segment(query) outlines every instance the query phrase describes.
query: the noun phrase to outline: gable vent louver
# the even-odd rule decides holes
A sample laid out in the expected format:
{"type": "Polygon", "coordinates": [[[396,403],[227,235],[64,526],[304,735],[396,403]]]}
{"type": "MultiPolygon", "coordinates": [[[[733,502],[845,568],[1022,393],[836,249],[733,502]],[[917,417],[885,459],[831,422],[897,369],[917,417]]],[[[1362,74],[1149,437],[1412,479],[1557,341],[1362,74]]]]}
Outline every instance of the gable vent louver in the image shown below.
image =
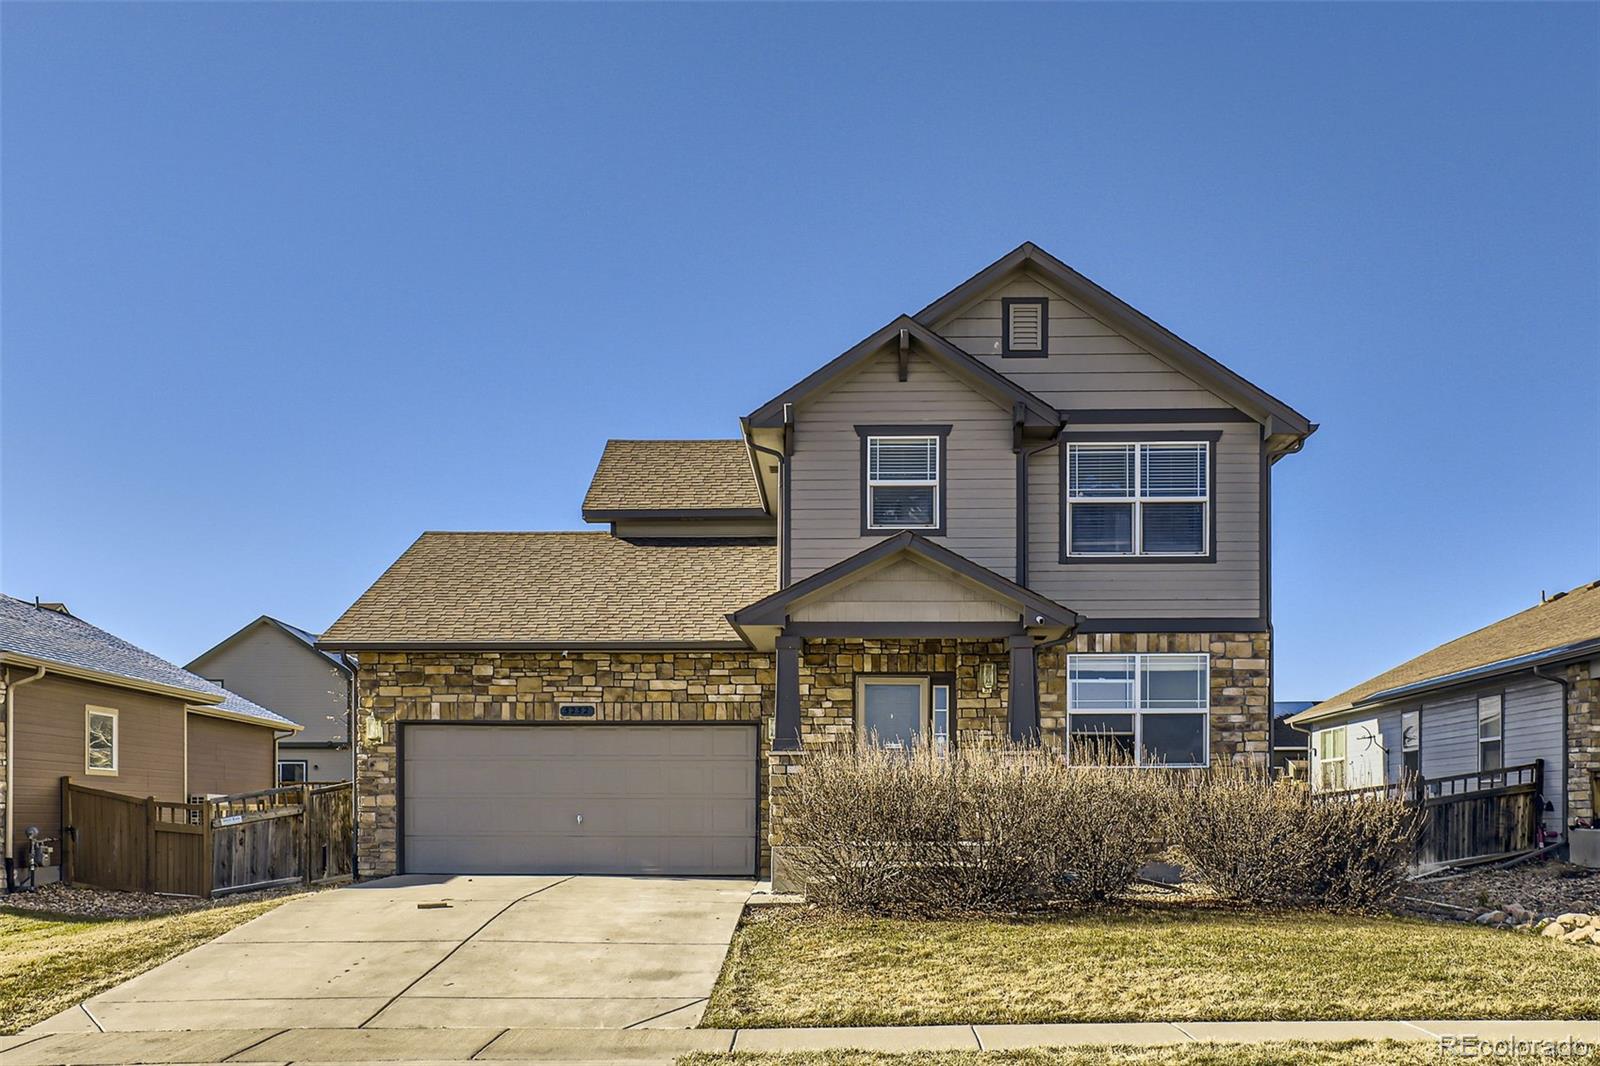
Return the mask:
{"type": "Polygon", "coordinates": [[[1042,300],[1016,300],[1007,302],[1005,308],[1006,333],[1004,350],[1006,354],[1017,353],[1044,353],[1046,344],[1046,303],[1042,300]]]}

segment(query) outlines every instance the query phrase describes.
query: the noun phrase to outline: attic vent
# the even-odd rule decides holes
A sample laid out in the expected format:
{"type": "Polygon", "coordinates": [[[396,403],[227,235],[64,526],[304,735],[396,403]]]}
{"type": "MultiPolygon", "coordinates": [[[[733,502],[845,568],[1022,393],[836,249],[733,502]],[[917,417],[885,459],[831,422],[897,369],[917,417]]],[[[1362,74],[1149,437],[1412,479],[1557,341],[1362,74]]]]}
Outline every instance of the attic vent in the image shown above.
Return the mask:
{"type": "Polygon", "coordinates": [[[1047,350],[1048,301],[1044,298],[1008,299],[1003,301],[1003,323],[1004,331],[1002,355],[1044,356],[1047,350]]]}

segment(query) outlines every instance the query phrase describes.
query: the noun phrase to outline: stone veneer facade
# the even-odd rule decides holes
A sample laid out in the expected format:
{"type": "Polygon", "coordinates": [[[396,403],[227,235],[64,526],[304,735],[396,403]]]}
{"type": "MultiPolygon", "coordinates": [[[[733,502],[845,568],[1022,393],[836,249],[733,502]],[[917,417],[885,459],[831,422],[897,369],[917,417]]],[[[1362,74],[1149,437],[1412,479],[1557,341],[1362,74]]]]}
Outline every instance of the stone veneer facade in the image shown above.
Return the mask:
{"type": "MultiPolygon", "coordinates": [[[[772,655],[749,651],[551,652],[366,652],[359,656],[356,780],[359,870],[363,877],[390,875],[397,867],[397,754],[394,721],[562,721],[556,713],[560,703],[594,703],[598,720],[612,722],[759,722],[770,712],[774,665],[772,655]],[[375,714],[384,725],[384,741],[374,746],[365,740],[366,721],[375,714]]],[[[765,781],[758,781],[762,825],[767,822],[765,781]]],[[[761,754],[769,751],[768,729],[758,729],[761,754]]],[[[759,843],[762,869],[768,868],[767,846],[764,833],[759,843]]],[[[584,728],[587,722],[571,721],[563,727],[584,728]]]]}
{"type": "MultiPolygon", "coordinates": [[[[362,876],[382,876],[396,871],[398,835],[396,721],[560,721],[556,711],[561,702],[593,703],[600,721],[691,721],[762,722],[774,712],[774,655],[755,651],[551,652],[379,652],[360,655],[356,766],[358,854],[362,876]],[[375,745],[365,741],[366,722],[375,715],[383,725],[383,741],[375,745]]],[[[947,678],[953,686],[953,728],[957,745],[1008,737],[1009,655],[1004,641],[952,639],[821,639],[805,641],[800,658],[801,752],[772,752],[769,727],[759,730],[764,775],[758,782],[760,801],[759,854],[763,876],[771,873],[772,848],[782,848],[786,815],[782,796],[790,776],[803,771],[805,749],[856,741],[855,682],[860,675],[911,674],[947,678]],[[989,661],[996,667],[993,688],[981,686],[980,666],[989,661]]],[[[1066,653],[1203,652],[1211,654],[1211,747],[1213,759],[1266,765],[1270,720],[1268,686],[1270,646],[1267,634],[1090,634],[1038,653],[1041,731],[1047,743],[1061,747],[1066,727],[1066,653]]],[[[583,729],[585,721],[569,721],[562,727],[583,729]]]]}
{"type": "Polygon", "coordinates": [[[1588,820],[1592,825],[1599,814],[1594,808],[1592,776],[1600,773],[1600,660],[1575,664],[1567,669],[1567,678],[1570,684],[1567,709],[1568,747],[1567,773],[1568,801],[1567,813],[1569,821],[1575,818],[1588,820]]]}

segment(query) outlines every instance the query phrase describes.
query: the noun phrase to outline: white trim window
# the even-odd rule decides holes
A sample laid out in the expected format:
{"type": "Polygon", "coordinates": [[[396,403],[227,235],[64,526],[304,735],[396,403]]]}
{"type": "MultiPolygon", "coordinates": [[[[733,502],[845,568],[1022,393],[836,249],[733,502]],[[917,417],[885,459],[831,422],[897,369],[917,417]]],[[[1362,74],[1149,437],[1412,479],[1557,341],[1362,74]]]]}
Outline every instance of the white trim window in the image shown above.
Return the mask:
{"type": "Polygon", "coordinates": [[[280,759],[277,763],[278,786],[308,783],[308,760],[280,759]]]}
{"type": "Polygon", "coordinates": [[[866,509],[868,529],[937,529],[941,524],[939,482],[941,466],[940,436],[868,436],[867,441],[867,460],[866,509]]]}
{"type": "Polygon", "coordinates": [[[119,772],[118,743],[119,713],[116,709],[87,705],[85,716],[85,773],[96,775],[115,775],[119,772]]]}
{"type": "Polygon", "coordinates": [[[1210,443],[1206,441],[1136,443],[1070,443],[1068,447],[1068,512],[1066,520],[1069,554],[1075,556],[1206,556],[1210,550],[1210,443]]]}
{"type": "Polygon", "coordinates": [[[1341,725],[1313,732],[1314,785],[1315,791],[1341,791],[1347,787],[1347,728],[1341,725]]]}
{"type": "Polygon", "coordinates": [[[1139,766],[1202,767],[1209,764],[1209,655],[1199,654],[1131,654],[1127,655],[1072,655],[1068,657],[1068,701],[1070,746],[1101,746],[1139,766]]]}
{"type": "Polygon", "coordinates": [[[1480,771],[1500,770],[1504,765],[1503,726],[1503,697],[1499,694],[1478,697],[1478,750],[1480,771]]]}
{"type": "Polygon", "coordinates": [[[947,752],[949,747],[951,712],[951,686],[947,684],[934,684],[931,689],[931,734],[933,750],[941,755],[947,752]]]}

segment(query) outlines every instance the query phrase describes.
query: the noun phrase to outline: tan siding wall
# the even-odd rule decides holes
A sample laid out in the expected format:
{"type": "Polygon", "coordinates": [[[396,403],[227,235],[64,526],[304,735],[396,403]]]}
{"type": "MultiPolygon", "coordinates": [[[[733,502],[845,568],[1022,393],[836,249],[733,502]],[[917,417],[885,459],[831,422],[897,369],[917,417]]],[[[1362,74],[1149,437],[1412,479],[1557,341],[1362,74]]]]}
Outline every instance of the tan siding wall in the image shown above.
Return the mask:
{"type": "Polygon", "coordinates": [[[1228,403],[1101,321],[1032,274],[1019,274],[935,325],[935,331],[1048,402],[1065,409],[1229,407],[1228,403]],[[1000,356],[1002,299],[1040,296],[1049,298],[1048,356],[1044,358],[1008,358],[1000,356]]]}
{"type": "Polygon", "coordinates": [[[271,624],[257,624],[240,638],[224,648],[195,660],[188,668],[259,704],[307,728],[294,738],[301,743],[346,740],[346,676],[323,656],[309,653],[305,645],[271,624]]]}
{"type": "MultiPolygon", "coordinates": [[[[1031,457],[1029,486],[1029,585],[1037,591],[1092,618],[1174,618],[1181,617],[1256,618],[1260,612],[1260,461],[1262,445],[1257,424],[1232,422],[1209,425],[1183,425],[1181,430],[1220,430],[1212,504],[1217,510],[1215,563],[1089,562],[1060,563],[1060,477],[1062,448],[1051,449],[1031,457]]],[[[1161,426],[1093,426],[1096,431],[1148,433],[1151,440],[1161,439],[1161,426]]]]}
{"type": "Polygon", "coordinates": [[[856,425],[921,423],[952,426],[947,450],[947,535],[935,539],[978,563],[1010,577],[1014,572],[1015,458],[1011,450],[1010,414],[922,357],[913,355],[907,382],[899,382],[896,356],[888,354],[872,361],[845,382],[804,405],[797,411],[790,501],[793,554],[791,580],[799,580],[882,539],[887,533],[861,537],[861,459],[856,425]]]}
{"type": "Polygon", "coordinates": [[[172,801],[184,801],[184,712],[179,701],[135,691],[50,676],[17,689],[14,694],[15,734],[14,739],[16,802],[14,828],[18,841],[29,825],[37,826],[44,836],[60,839],[60,778],[65,775],[93,788],[172,801]],[[85,707],[90,704],[118,710],[118,774],[90,774],[85,773],[85,707]]]}
{"type": "Polygon", "coordinates": [[[790,613],[796,622],[954,621],[959,622],[1019,622],[1018,611],[993,602],[992,597],[909,559],[893,563],[837,590],[834,594],[801,605],[790,613]]]}
{"type": "Polygon", "coordinates": [[[197,714],[188,714],[188,790],[191,795],[226,794],[255,791],[274,787],[276,783],[276,747],[274,730],[197,714]]]}

